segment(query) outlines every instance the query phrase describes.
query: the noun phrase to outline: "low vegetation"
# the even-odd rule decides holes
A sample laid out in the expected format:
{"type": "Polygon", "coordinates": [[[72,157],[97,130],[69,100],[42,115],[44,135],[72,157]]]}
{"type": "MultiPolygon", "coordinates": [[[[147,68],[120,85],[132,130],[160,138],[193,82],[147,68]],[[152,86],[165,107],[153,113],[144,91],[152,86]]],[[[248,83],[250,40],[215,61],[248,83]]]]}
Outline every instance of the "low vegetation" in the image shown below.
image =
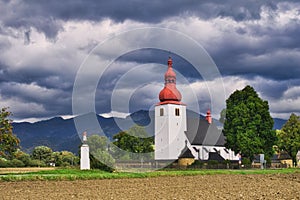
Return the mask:
{"type": "Polygon", "coordinates": [[[82,171],[78,169],[64,169],[48,170],[44,170],[36,172],[14,173],[10,172],[0,173],[0,181],[24,181],[47,180],[78,180],[101,179],[109,179],[132,178],[146,178],[162,176],[181,176],[204,175],[229,174],[281,174],[296,173],[300,173],[300,168],[290,168],[288,169],[279,169],[257,170],[165,170],[149,172],[138,173],[128,172],[116,172],[110,173],[105,171],[99,170],[94,170],[82,171]]]}

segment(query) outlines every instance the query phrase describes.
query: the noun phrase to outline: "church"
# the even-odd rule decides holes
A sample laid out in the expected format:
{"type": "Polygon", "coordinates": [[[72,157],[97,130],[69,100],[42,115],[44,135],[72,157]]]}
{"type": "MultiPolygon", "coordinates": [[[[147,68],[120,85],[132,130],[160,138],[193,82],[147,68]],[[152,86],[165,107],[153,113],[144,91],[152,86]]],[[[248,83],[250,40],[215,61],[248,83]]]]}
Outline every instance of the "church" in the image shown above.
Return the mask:
{"type": "Polygon", "coordinates": [[[181,102],[182,96],[176,87],[176,74],[173,70],[173,63],[171,57],[168,60],[168,68],[164,76],[165,85],[159,94],[159,98],[160,102],[156,104],[155,109],[155,161],[161,161],[176,160],[180,158],[191,158],[197,160],[204,160],[202,161],[213,160],[223,161],[225,160],[238,161],[239,157],[236,153],[229,149],[225,148],[225,138],[222,132],[213,122],[210,110],[208,110],[205,119],[193,118],[187,118],[187,112],[186,107],[187,105],[181,102]]]}

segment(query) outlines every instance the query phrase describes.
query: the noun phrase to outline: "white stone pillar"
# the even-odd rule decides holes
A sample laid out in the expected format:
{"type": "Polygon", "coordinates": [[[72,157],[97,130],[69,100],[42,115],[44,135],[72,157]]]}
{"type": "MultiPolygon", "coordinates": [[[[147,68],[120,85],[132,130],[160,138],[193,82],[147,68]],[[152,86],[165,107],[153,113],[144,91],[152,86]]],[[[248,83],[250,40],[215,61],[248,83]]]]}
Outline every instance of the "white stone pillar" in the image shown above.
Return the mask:
{"type": "Polygon", "coordinates": [[[81,152],[80,156],[81,154],[80,161],[80,169],[83,170],[90,170],[90,164],[89,151],[89,147],[87,143],[86,144],[87,140],[87,136],[85,131],[83,134],[83,143],[81,147],[81,152]]]}

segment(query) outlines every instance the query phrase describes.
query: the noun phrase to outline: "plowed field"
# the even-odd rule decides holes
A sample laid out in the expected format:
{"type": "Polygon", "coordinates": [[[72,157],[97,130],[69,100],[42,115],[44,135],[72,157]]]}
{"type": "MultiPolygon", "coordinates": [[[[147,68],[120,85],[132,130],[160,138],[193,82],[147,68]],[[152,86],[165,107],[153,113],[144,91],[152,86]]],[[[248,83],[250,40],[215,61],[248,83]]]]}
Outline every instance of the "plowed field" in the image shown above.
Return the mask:
{"type": "Polygon", "coordinates": [[[147,178],[96,180],[57,181],[31,181],[9,182],[0,182],[0,199],[55,199],[123,199],[203,199],[207,200],[216,199],[268,199],[272,200],[277,199],[300,199],[300,172],[293,174],[252,175],[209,175],[187,176],[147,178]]]}

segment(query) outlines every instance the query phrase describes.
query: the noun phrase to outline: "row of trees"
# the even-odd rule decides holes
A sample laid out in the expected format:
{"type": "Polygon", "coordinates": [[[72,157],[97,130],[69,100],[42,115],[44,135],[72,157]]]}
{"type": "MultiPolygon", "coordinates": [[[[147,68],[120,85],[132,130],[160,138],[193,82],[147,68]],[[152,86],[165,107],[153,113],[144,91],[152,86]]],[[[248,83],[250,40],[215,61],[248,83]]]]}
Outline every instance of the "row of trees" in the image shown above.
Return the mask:
{"type": "Polygon", "coordinates": [[[68,151],[54,152],[53,152],[51,148],[46,146],[38,146],[33,149],[32,154],[28,154],[19,150],[15,151],[12,159],[0,158],[0,167],[43,167],[51,165],[56,166],[75,166],[79,164],[79,157],[68,151]]]}
{"type": "MultiPolygon", "coordinates": [[[[91,159],[92,166],[95,168],[106,168],[106,165],[111,166],[115,163],[115,158],[119,160],[130,160],[153,159],[154,143],[153,137],[148,137],[148,134],[142,126],[134,126],[127,131],[122,131],[114,136],[114,142],[112,143],[105,137],[97,135],[92,135],[89,137],[87,142],[90,147],[91,159]]],[[[12,121],[9,118],[11,114],[6,108],[2,108],[0,114],[0,167],[13,167],[36,166],[47,166],[51,165],[60,166],[75,166],[79,164],[79,157],[68,151],[54,152],[50,147],[44,146],[38,146],[34,148],[31,154],[28,154],[20,150],[20,140],[13,133],[13,128],[11,124],[12,121]]]]}
{"type": "Polygon", "coordinates": [[[28,154],[20,150],[20,141],[15,134],[13,134],[12,120],[9,117],[11,116],[11,112],[8,111],[8,108],[2,108],[0,111],[0,167],[17,167],[34,166],[46,166],[53,162],[57,166],[61,166],[78,165],[80,159],[71,152],[65,151],[57,152],[53,152],[51,148],[44,146],[38,146],[34,148],[31,154],[28,154]]]}
{"type": "Polygon", "coordinates": [[[255,90],[251,86],[247,86],[242,90],[236,90],[226,101],[226,108],[221,112],[220,121],[225,123],[224,124],[223,132],[226,137],[226,147],[240,153],[242,157],[252,161],[257,154],[265,154],[266,160],[269,162],[275,151],[286,151],[292,157],[295,164],[296,164],[296,155],[300,147],[300,121],[299,116],[292,114],[290,118],[280,131],[276,134],[276,130],[273,130],[274,121],[270,115],[268,102],[261,99],[255,90]]]}

